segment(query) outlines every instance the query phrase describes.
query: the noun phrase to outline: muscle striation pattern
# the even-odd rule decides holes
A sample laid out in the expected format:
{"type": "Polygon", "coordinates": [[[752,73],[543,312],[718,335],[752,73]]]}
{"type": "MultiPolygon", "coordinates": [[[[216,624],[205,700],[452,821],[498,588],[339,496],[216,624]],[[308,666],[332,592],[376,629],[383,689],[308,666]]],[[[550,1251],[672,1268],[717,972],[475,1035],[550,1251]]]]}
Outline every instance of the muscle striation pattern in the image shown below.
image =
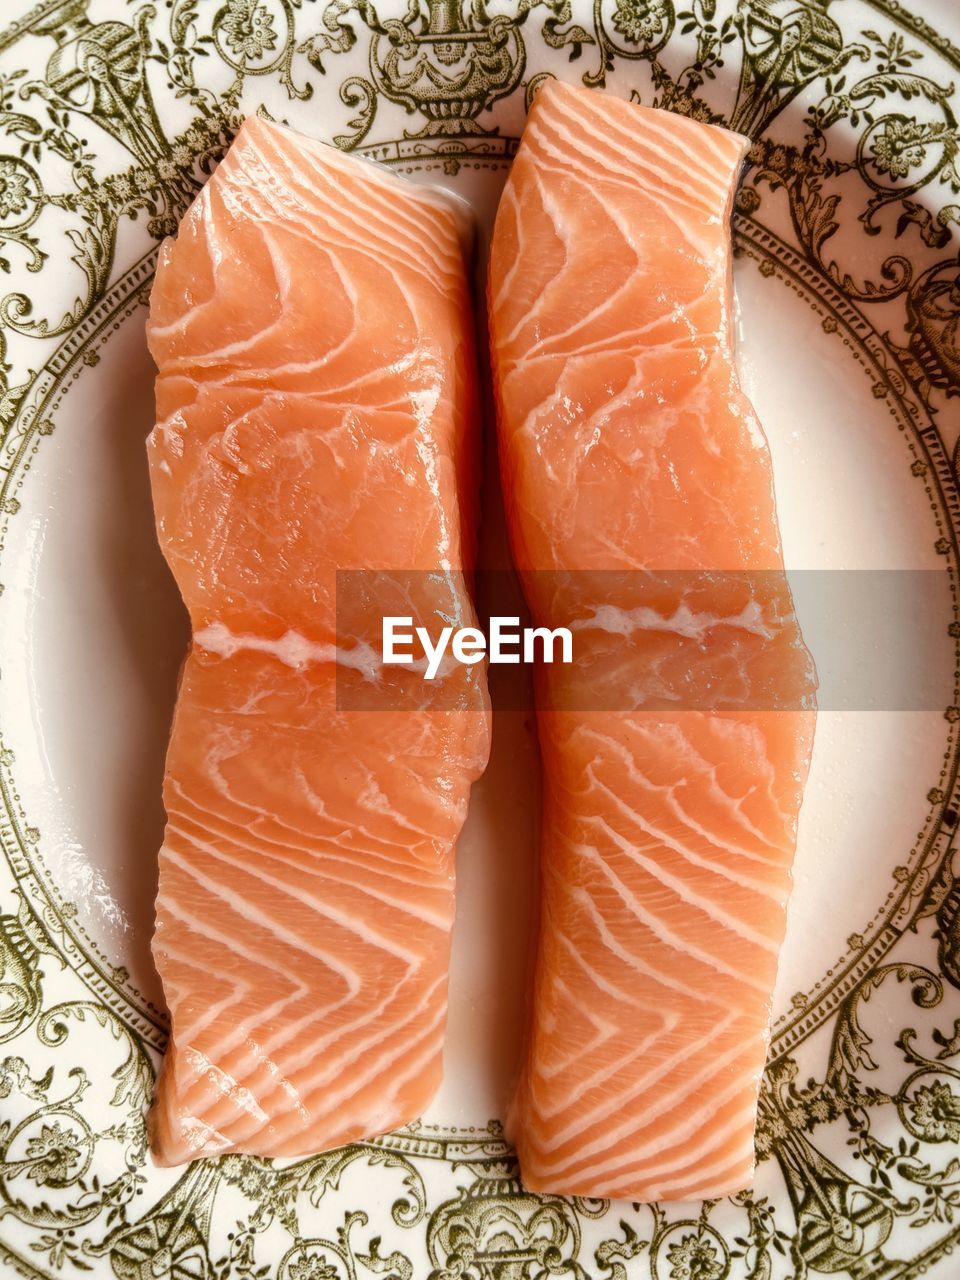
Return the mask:
{"type": "Polygon", "coordinates": [[[574,626],[576,666],[543,668],[538,688],[538,720],[545,775],[541,925],[528,1042],[509,1122],[526,1186],[536,1190],[640,1200],[714,1198],[743,1189],[753,1177],[756,1108],[803,788],[814,729],[815,675],[796,622],[782,565],[769,454],[755,415],[738,384],[732,350],[730,211],[746,140],[719,128],[548,81],[535,100],[497,217],[489,278],[490,323],[503,481],[513,550],[536,622],[574,626]]]}
{"type": "Polygon", "coordinates": [[[418,1117],[439,1084],[453,900],[453,855],[472,783],[487,762],[490,720],[482,674],[471,668],[438,711],[427,706],[362,713],[338,710],[338,690],[386,678],[369,634],[337,635],[337,569],[419,570],[417,611],[474,619],[461,574],[473,555],[477,430],[471,310],[455,211],[448,202],[370,165],[259,119],[250,119],[162,253],[150,306],[149,343],[157,364],[157,423],[148,446],[159,539],[190,613],[194,637],[178,697],[163,791],[169,819],[161,852],[155,955],[172,1018],[172,1036],[150,1121],[154,1152],[163,1165],[235,1149],[270,1157],[312,1153],[385,1131],[418,1117]]]}

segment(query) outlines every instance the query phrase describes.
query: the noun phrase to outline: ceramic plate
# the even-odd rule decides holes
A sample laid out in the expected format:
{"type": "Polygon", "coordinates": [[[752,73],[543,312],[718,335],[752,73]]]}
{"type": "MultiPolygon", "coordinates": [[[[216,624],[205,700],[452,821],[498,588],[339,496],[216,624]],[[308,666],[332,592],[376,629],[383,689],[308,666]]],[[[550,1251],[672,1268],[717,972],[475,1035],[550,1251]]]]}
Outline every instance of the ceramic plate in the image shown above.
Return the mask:
{"type": "MultiPolygon", "coordinates": [[[[0,1258],[3,1275],[308,1280],[368,1279],[783,1280],[829,1274],[862,1279],[957,1275],[960,1234],[960,886],[954,882],[958,731],[956,582],[960,279],[958,275],[960,11],[944,0],[409,0],[126,0],[3,0],[0,42],[0,830],[0,1258]],[[735,219],[742,370],[772,443],[787,561],[792,570],[895,572],[933,584],[911,618],[897,669],[921,696],[827,706],[820,718],[758,1132],[757,1186],[726,1202],[660,1207],[528,1194],[498,1125],[516,1051],[534,875],[537,763],[529,721],[519,710],[500,715],[492,767],[477,790],[459,855],[460,886],[445,1087],[423,1123],[374,1143],[281,1165],[233,1155],[168,1172],[151,1166],[143,1121],[166,1031],[150,950],[163,749],[186,629],[153,535],[143,442],[152,419],[152,371],[143,336],[155,255],[245,113],[259,110],[338,146],[463,193],[488,222],[532,93],[550,75],[736,127],[754,138],[735,219]]],[[[855,634],[864,654],[889,648],[881,621],[855,634]]]]}

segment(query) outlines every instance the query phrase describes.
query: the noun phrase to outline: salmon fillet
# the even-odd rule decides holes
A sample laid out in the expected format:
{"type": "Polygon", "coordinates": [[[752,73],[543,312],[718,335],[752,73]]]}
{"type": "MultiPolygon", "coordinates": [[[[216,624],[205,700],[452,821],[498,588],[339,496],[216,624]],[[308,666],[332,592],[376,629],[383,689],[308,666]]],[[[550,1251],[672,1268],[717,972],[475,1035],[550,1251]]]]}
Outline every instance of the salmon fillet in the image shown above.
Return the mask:
{"type": "Polygon", "coordinates": [[[643,1201],[719,1197],[746,1187],[753,1176],[755,1118],[800,805],[813,737],[815,674],[799,633],[782,567],[769,454],[754,413],[738,384],[732,351],[730,206],[747,140],[718,128],[550,81],[536,96],[496,219],[489,276],[490,325],[503,481],[513,550],[535,621],[574,629],[574,666],[543,666],[538,674],[538,724],[544,767],[541,922],[528,1041],[508,1126],[530,1189],[643,1201]]]}
{"type": "MultiPolygon", "coordinates": [[[[376,659],[382,574],[370,573],[368,599],[349,614],[361,624],[346,641],[337,626],[337,570],[416,571],[414,610],[474,620],[461,573],[474,552],[477,416],[471,312],[456,213],[449,201],[276,125],[252,117],[160,256],[147,335],[157,367],[157,424],[148,442],[158,536],[190,614],[193,636],[178,697],[163,789],[168,819],[162,851],[154,953],[172,1018],[172,1035],[150,1119],[157,1162],[169,1165],[234,1149],[267,1157],[312,1153],[389,1130],[418,1117],[439,1085],[454,897],[454,846],[466,814],[470,787],[488,759],[489,719],[483,673],[469,668],[438,709],[411,703],[369,713],[337,709],[344,691],[386,678],[376,659]]],[[[390,679],[422,682],[416,673],[400,672],[390,679]]]]}

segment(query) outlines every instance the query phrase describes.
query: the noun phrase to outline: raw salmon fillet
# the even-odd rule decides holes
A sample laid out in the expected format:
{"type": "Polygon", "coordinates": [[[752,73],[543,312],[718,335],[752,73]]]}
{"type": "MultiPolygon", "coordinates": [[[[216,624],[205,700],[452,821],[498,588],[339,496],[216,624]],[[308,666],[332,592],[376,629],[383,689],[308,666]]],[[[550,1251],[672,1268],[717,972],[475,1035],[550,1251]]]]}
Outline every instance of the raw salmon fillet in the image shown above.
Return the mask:
{"type": "MultiPolygon", "coordinates": [[[[378,168],[259,119],[251,118],[161,254],[151,301],[148,340],[157,365],[157,425],[149,439],[149,461],[160,543],[188,606],[194,635],[176,706],[164,787],[168,822],[161,854],[154,953],[172,1018],[172,1035],[150,1120],[156,1160],[169,1165],[234,1149],[270,1157],[310,1153],[380,1133],[418,1117],[440,1081],[454,884],[453,855],[472,784],[488,758],[489,722],[483,673],[471,668],[438,710],[415,705],[368,712],[338,710],[338,695],[383,677],[371,633],[337,634],[337,569],[417,571],[415,611],[474,618],[460,572],[472,556],[477,420],[471,309],[453,205],[378,168]]],[[[372,573],[366,614],[379,628],[377,574],[372,573]]]]}
{"type": "Polygon", "coordinates": [[[782,565],[769,454],[754,412],[739,386],[732,352],[731,204],[746,141],[721,129],[550,81],[535,99],[495,224],[489,279],[490,321],[502,471],[513,550],[535,621],[574,629],[574,666],[543,666],[538,674],[538,723],[544,766],[541,926],[527,1048],[508,1126],[529,1189],[642,1201],[719,1197],[746,1187],[753,1175],[755,1118],[803,784],[813,741],[815,675],[796,623],[782,565]]]}

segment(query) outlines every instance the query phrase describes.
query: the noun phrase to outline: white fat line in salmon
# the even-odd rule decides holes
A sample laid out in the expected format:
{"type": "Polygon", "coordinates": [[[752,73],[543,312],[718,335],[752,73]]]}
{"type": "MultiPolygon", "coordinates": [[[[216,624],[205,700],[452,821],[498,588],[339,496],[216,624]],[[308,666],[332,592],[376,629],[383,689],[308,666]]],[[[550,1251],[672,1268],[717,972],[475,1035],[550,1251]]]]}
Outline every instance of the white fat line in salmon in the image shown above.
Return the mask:
{"type": "Polygon", "coordinates": [[[382,627],[382,648],[384,665],[418,666],[410,647],[417,639],[426,657],[424,679],[433,680],[444,664],[448,647],[453,660],[465,665],[474,665],[487,657],[491,663],[512,665],[533,663],[538,660],[537,647],[540,643],[540,660],[550,665],[555,661],[555,646],[559,644],[561,662],[569,664],[573,661],[572,634],[569,628],[521,627],[519,616],[490,616],[487,636],[481,628],[444,626],[434,643],[426,627],[413,627],[412,616],[384,616],[382,627]]]}
{"type": "MultiPolygon", "coordinates": [[[[710,612],[690,610],[687,605],[681,603],[670,616],[644,606],[627,609],[605,604],[595,608],[591,616],[574,621],[571,625],[575,629],[597,629],[608,633],[629,636],[635,631],[659,631],[671,633],[681,637],[703,641],[711,630],[722,627],[739,629],[766,639],[773,639],[776,633],[765,624],[762,605],[754,599],[745,605],[738,614],[726,616],[710,612]]],[[[790,623],[795,620],[792,613],[787,616],[790,623]]]]}
{"type": "Polygon", "coordinates": [[[280,638],[273,639],[250,633],[234,633],[222,622],[217,621],[197,630],[193,637],[194,645],[219,657],[230,658],[244,649],[271,655],[286,666],[298,670],[313,664],[331,662],[360,671],[368,681],[376,679],[378,663],[376,654],[367,644],[359,643],[353,650],[326,643],[312,641],[290,628],[280,638]]]}

